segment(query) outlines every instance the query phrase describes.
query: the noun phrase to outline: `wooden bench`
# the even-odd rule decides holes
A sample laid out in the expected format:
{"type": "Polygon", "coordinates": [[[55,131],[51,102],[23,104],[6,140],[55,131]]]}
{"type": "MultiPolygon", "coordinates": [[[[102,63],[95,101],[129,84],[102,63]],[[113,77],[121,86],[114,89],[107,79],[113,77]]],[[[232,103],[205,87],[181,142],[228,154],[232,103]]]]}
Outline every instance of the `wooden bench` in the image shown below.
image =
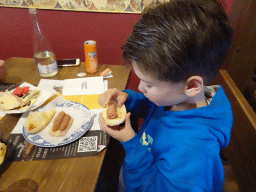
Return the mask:
{"type": "Polygon", "coordinates": [[[230,102],[232,107],[233,117],[233,124],[231,134],[231,139],[229,144],[223,151],[226,156],[229,160],[232,170],[235,175],[236,180],[240,191],[247,192],[256,192],[256,115],[252,108],[248,103],[241,92],[239,90],[234,82],[226,70],[221,70],[213,84],[218,84],[222,85],[225,92],[230,102]]]}

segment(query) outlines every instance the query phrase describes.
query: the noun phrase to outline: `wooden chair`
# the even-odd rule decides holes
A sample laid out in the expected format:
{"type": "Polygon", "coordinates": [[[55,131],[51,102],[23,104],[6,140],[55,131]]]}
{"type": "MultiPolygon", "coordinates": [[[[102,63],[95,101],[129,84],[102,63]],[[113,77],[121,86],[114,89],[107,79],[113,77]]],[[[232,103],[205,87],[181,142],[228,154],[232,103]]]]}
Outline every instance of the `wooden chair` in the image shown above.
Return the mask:
{"type": "Polygon", "coordinates": [[[233,125],[231,133],[231,139],[229,144],[223,151],[230,163],[230,165],[235,176],[240,191],[247,192],[256,192],[256,115],[252,108],[248,103],[241,92],[239,90],[234,82],[227,72],[226,70],[220,70],[220,72],[213,84],[218,84],[222,85],[225,92],[230,102],[232,107],[233,117],[233,125]]]}

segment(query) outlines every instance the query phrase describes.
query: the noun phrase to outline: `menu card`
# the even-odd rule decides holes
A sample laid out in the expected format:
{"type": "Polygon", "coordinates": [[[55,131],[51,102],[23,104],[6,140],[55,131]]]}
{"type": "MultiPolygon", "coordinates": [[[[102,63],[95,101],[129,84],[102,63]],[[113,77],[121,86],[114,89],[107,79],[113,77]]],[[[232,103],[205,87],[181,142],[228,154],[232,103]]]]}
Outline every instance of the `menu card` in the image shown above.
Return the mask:
{"type": "Polygon", "coordinates": [[[48,90],[54,90],[65,95],[86,95],[101,94],[105,91],[107,90],[108,85],[108,81],[104,80],[102,76],[98,76],[96,77],[79,78],[71,79],[59,80],[45,79],[41,79],[38,86],[40,88],[48,90]]]}
{"type": "Polygon", "coordinates": [[[102,131],[88,131],[85,135],[78,140],[64,146],[54,147],[48,147],[50,148],[36,146],[30,143],[25,140],[22,134],[11,134],[8,140],[8,142],[12,143],[13,147],[13,151],[12,158],[8,161],[20,161],[43,160],[50,160],[55,159],[72,158],[83,157],[96,155],[100,152],[103,145],[106,146],[108,141],[108,135],[102,131]]]}

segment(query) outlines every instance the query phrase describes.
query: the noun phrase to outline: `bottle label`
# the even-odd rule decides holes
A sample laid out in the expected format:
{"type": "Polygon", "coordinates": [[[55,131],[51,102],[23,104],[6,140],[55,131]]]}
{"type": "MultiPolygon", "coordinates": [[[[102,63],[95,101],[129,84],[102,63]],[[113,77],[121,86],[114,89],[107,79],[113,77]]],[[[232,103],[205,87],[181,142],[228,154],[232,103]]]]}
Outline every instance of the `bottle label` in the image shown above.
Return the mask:
{"type": "Polygon", "coordinates": [[[45,74],[55,72],[57,69],[57,65],[56,60],[54,63],[47,65],[40,65],[42,64],[38,63],[38,69],[40,74],[45,74]]]}
{"type": "Polygon", "coordinates": [[[91,51],[88,53],[89,59],[88,57],[89,61],[87,72],[89,72],[93,73],[97,71],[98,64],[97,53],[96,51],[91,51]]]}

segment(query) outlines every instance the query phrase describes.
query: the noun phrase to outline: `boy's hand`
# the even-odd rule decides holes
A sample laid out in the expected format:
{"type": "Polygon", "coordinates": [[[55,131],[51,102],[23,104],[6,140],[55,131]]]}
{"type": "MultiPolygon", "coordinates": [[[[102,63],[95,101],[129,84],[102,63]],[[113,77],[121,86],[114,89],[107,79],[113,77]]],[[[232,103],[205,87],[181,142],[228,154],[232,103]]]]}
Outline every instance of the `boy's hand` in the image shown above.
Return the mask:
{"type": "Polygon", "coordinates": [[[102,114],[100,114],[99,119],[101,129],[106,132],[111,136],[116,139],[122,142],[125,142],[131,139],[135,136],[135,133],[131,126],[130,118],[131,114],[132,113],[127,113],[125,119],[125,128],[119,131],[120,130],[114,130],[108,127],[105,122],[103,116],[102,118],[102,114]]]}
{"type": "Polygon", "coordinates": [[[128,95],[127,93],[119,90],[115,88],[111,88],[113,89],[109,89],[102,94],[100,96],[98,101],[99,105],[100,105],[105,108],[109,102],[110,101],[114,101],[116,102],[118,107],[120,107],[124,104],[127,99],[128,95]]]}

